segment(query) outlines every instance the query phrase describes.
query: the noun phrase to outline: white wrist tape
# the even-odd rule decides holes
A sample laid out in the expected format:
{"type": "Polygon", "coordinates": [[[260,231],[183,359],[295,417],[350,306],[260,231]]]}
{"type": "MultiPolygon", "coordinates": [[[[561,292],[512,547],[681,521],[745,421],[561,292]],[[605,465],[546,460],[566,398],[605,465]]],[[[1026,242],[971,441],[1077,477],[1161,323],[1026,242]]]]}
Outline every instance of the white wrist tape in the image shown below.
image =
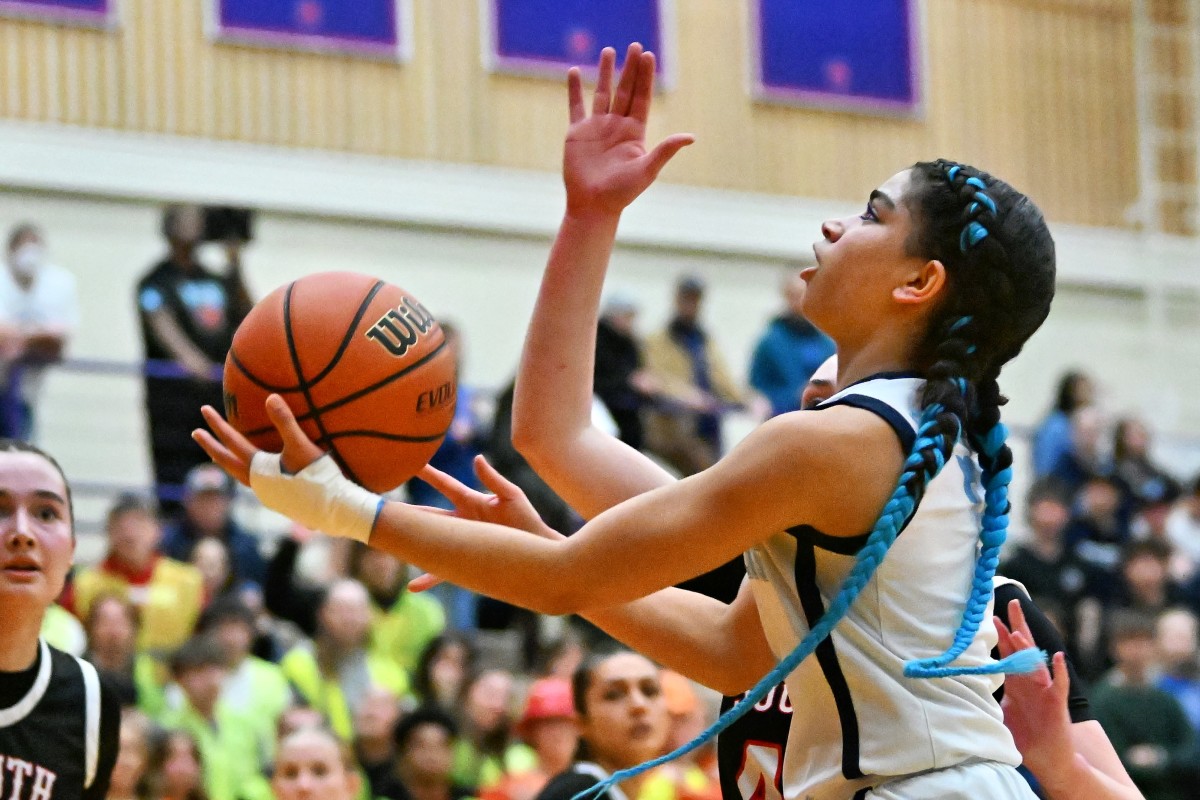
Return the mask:
{"type": "Polygon", "coordinates": [[[259,451],[252,459],[250,474],[251,489],[265,506],[294,520],[309,529],[366,543],[384,499],[345,478],[331,456],[327,453],[292,476],[282,471],[280,455],[259,451]]]}

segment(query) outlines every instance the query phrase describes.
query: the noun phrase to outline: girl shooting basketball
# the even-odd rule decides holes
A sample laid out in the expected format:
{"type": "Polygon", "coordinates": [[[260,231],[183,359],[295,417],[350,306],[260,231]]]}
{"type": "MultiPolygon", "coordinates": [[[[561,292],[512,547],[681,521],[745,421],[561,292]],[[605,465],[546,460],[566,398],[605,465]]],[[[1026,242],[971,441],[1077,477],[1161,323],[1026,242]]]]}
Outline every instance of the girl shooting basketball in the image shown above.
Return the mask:
{"type": "MultiPolygon", "coordinates": [[[[992,695],[1001,668],[987,656],[997,637],[990,619],[991,580],[1005,527],[1011,459],[999,420],[998,372],[1045,319],[1053,292],[1054,244],[1037,208],[1010,186],[968,167],[940,161],[904,170],[873,191],[864,214],[826,222],[809,271],[804,313],[838,343],[840,392],[817,411],[786,414],[762,425],[717,465],[687,480],[670,482],[641,462],[587,492],[588,457],[618,445],[577,429],[573,440],[579,490],[569,499],[592,521],[571,539],[552,541],[496,525],[437,515],[383,500],[346,480],[300,429],[280,397],[268,399],[268,412],[285,442],[282,455],[259,452],[209,408],[204,414],[221,441],[202,431],[195,434],[213,458],[271,507],[313,528],[366,541],[460,585],[551,614],[606,608],[657,593],[644,607],[649,623],[626,637],[637,649],[730,695],[759,680],[765,692],[785,674],[795,710],[784,774],[786,798],[1030,797],[1014,766],[1020,761],[992,695]],[[668,587],[748,552],[749,585],[730,606],[668,587]]],[[[563,162],[569,200],[527,343],[526,359],[569,325],[593,328],[599,288],[621,213],[691,137],[674,135],[648,153],[643,144],[654,70],[653,57],[633,45],[615,88],[611,50],[602,57],[592,116],[585,113],[579,73],[569,76],[571,122],[563,162]]],[[[575,369],[560,358],[544,361],[544,370],[575,369]]]]}

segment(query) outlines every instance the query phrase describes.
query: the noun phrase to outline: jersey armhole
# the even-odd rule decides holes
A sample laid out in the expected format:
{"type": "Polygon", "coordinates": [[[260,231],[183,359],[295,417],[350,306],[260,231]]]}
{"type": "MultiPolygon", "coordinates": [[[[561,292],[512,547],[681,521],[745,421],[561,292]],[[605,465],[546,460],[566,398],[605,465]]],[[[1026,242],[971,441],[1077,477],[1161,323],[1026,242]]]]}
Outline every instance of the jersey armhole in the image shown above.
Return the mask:
{"type": "Polygon", "coordinates": [[[891,427],[898,438],[904,457],[911,452],[916,439],[916,433],[913,426],[906,417],[889,404],[875,397],[859,394],[850,394],[818,406],[813,410],[822,410],[839,406],[848,406],[870,412],[880,417],[891,427]]]}

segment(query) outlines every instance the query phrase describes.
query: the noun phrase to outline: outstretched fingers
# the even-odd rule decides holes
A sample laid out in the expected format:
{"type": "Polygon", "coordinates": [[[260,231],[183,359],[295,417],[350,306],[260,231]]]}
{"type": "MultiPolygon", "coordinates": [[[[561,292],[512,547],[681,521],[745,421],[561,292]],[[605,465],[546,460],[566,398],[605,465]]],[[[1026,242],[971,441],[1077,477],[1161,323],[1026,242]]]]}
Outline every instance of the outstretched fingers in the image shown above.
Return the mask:
{"type": "Polygon", "coordinates": [[[578,67],[573,67],[568,70],[567,78],[568,94],[569,120],[572,125],[585,119],[586,115],[583,93],[581,72],[578,67]]]}
{"type": "MultiPolygon", "coordinates": [[[[652,52],[640,52],[636,60],[637,66],[637,77],[634,90],[631,95],[627,113],[629,117],[643,124],[647,123],[653,95],[656,69],[656,58],[652,52]]],[[[628,69],[629,62],[625,65],[628,69]]]]}
{"type": "Polygon", "coordinates": [[[595,115],[608,113],[611,105],[613,74],[615,62],[615,50],[609,46],[602,50],[599,63],[597,83],[593,99],[593,106],[592,113],[595,115]]]}
{"type": "Polygon", "coordinates": [[[674,134],[666,138],[651,151],[641,157],[645,165],[646,172],[653,180],[671,159],[682,149],[695,141],[695,137],[691,134],[674,134]]]}
{"type": "Polygon", "coordinates": [[[522,490],[496,470],[483,455],[477,455],[472,463],[476,475],[487,489],[499,498],[507,500],[519,498],[522,494],[522,490]]]}
{"type": "Polygon", "coordinates": [[[250,465],[254,455],[258,450],[239,432],[230,425],[213,407],[206,405],[200,410],[211,431],[197,429],[193,431],[192,438],[202,447],[212,460],[240,483],[249,486],[250,465]]]}
{"type": "Polygon", "coordinates": [[[640,89],[640,82],[645,79],[641,76],[641,61],[644,54],[640,43],[634,42],[629,45],[626,56],[611,107],[611,113],[622,116],[629,114],[634,97],[640,89]]]}
{"type": "Polygon", "coordinates": [[[276,394],[271,394],[266,401],[267,415],[281,436],[283,443],[283,450],[281,456],[281,466],[289,472],[296,473],[321,457],[325,453],[308,436],[301,427],[294,414],[283,398],[276,394]]]}

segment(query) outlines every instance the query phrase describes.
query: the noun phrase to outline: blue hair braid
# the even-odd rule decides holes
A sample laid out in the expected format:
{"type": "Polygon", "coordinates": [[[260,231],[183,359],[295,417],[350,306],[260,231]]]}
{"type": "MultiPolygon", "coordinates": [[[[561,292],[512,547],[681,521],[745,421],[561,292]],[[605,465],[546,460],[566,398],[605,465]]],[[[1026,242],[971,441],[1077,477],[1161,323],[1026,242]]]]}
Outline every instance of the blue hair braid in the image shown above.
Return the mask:
{"type": "Polygon", "coordinates": [[[1008,489],[1012,476],[1011,464],[999,464],[998,458],[1007,440],[1007,428],[998,421],[978,442],[984,457],[985,510],[982,522],[981,549],[976,562],[971,592],[958,630],[950,648],[937,657],[912,661],[905,665],[904,675],[911,678],[931,678],[970,674],[1019,673],[1032,671],[1045,661],[1045,653],[1033,648],[1019,651],[1000,661],[976,667],[952,667],[946,666],[963,653],[973,642],[993,594],[993,580],[999,560],[999,554],[1007,533],[1009,509],[1008,489]]]}
{"type": "Polygon", "coordinates": [[[751,710],[755,704],[799,666],[832,632],[870,580],[924,493],[924,488],[941,470],[950,451],[961,433],[960,420],[954,415],[943,416],[945,408],[935,403],[924,407],[913,448],[905,462],[897,487],[882,512],[866,542],[857,555],[855,563],[827,610],[800,643],[751,689],[741,701],[691,741],[665,755],[631,768],[618,771],[599,783],[575,795],[571,800],[581,800],[598,795],[610,787],[693,751],[718,735],[751,710]],[[947,418],[953,420],[952,426],[945,423],[947,418]]]}

